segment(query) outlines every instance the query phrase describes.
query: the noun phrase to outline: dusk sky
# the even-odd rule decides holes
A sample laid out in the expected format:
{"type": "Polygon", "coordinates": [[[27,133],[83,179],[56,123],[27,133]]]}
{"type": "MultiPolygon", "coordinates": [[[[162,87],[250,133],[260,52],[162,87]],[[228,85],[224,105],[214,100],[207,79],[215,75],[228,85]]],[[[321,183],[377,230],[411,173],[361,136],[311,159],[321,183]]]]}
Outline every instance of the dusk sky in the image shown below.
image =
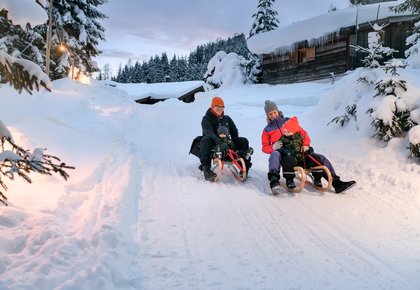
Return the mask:
{"type": "MultiPolygon", "coordinates": [[[[99,10],[110,18],[100,21],[105,28],[106,41],[100,43],[99,48],[103,53],[95,59],[101,69],[108,62],[111,66],[113,75],[117,71],[119,64],[125,65],[130,57],[133,62],[147,60],[151,57],[166,52],[170,60],[174,54],[181,56],[187,55],[199,45],[214,41],[218,38],[226,38],[237,33],[244,33],[247,37],[253,21],[252,15],[257,11],[258,0],[215,0],[211,1],[195,0],[180,0],[174,1],[152,0],[109,0],[106,4],[99,6],[99,10]]],[[[315,1],[299,0],[277,0],[274,7],[279,14],[280,25],[285,25],[327,12],[331,4],[335,5],[338,9],[350,6],[349,0],[319,0],[315,1]]]]}

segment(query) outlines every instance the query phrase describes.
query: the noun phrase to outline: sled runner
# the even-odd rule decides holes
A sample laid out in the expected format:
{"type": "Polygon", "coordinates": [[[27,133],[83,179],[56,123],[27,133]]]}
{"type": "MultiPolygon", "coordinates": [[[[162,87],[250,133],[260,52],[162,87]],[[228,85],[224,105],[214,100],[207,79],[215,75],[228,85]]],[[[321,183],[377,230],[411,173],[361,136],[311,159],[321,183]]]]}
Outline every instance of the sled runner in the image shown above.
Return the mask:
{"type": "Polygon", "coordinates": [[[296,166],[295,168],[294,166],[295,181],[297,181],[296,186],[296,187],[292,189],[288,188],[284,182],[282,181],[281,180],[280,185],[272,188],[273,195],[277,195],[281,193],[284,193],[285,190],[289,192],[297,193],[301,192],[305,185],[306,179],[306,175],[305,171],[302,167],[298,166],[296,166]]]}
{"type": "Polygon", "coordinates": [[[227,152],[223,157],[221,152],[215,152],[213,160],[214,167],[212,169],[217,175],[213,181],[218,181],[221,175],[224,168],[227,167],[238,180],[243,181],[247,179],[247,173],[245,161],[238,154],[229,148],[227,152]]]}
{"type": "Polygon", "coordinates": [[[297,181],[295,188],[291,189],[287,188],[286,184],[282,181],[279,186],[272,188],[273,195],[277,195],[286,191],[290,192],[297,193],[301,192],[305,185],[307,184],[322,192],[325,192],[331,189],[332,185],[332,176],[328,168],[324,166],[317,166],[310,168],[306,170],[299,166],[294,168],[294,172],[296,176],[294,181],[297,181]],[[316,186],[314,183],[314,174],[320,174],[327,179],[327,185],[323,184],[322,187],[316,186]],[[307,177],[307,176],[309,176],[310,182],[307,177]]]}
{"type": "Polygon", "coordinates": [[[320,166],[316,166],[311,168],[307,170],[307,175],[310,177],[311,181],[306,180],[306,183],[312,186],[316,189],[320,191],[325,192],[331,189],[332,185],[332,179],[333,179],[329,169],[325,166],[321,165],[320,166]],[[321,187],[319,187],[314,184],[314,178],[313,173],[318,174],[322,174],[322,175],[326,180],[327,178],[327,185],[322,184],[324,185],[321,187]]]}

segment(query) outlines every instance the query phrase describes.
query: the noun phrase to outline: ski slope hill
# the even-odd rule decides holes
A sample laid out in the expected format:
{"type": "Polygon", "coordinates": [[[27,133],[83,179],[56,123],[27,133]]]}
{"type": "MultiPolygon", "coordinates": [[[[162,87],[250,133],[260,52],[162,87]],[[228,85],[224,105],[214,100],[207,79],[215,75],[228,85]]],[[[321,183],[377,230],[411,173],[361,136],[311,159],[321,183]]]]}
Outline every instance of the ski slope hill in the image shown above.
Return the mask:
{"type": "MultiPolygon", "coordinates": [[[[68,80],[55,81],[53,93],[18,94],[8,87],[1,87],[0,119],[8,126],[17,142],[28,148],[47,146],[48,150],[76,168],[66,183],[57,177],[34,176],[32,185],[19,181],[8,184],[9,206],[0,208],[0,289],[420,289],[420,166],[408,158],[403,140],[393,140],[387,146],[371,138],[370,128],[361,121],[359,131],[353,123],[346,127],[327,126],[339,106],[331,101],[333,95],[340,94],[344,100],[351,91],[350,75],[335,83],[307,83],[274,86],[262,85],[232,87],[198,94],[194,103],[186,104],[173,99],[150,106],[138,105],[123,91],[94,82],[89,85],[73,83],[68,80]],[[261,153],[260,136],[266,122],[263,106],[266,99],[274,100],[286,116],[298,115],[302,126],[309,132],[315,150],[328,156],[343,180],[356,179],[358,184],[346,194],[320,193],[308,187],[298,194],[271,195],[266,177],[268,155],[261,153]],[[200,121],[215,94],[225,99],[226,113],[234,119],[241,136],[247,137],[255,150],[249,179],[242,184],[226,173],[218,183],[207,183],[198,169],[198,159],[188,153],[193,138],[201,134],[200,121]]],[[[406,76],[420,88],[420,78],[413,72],[406,76]]]]}

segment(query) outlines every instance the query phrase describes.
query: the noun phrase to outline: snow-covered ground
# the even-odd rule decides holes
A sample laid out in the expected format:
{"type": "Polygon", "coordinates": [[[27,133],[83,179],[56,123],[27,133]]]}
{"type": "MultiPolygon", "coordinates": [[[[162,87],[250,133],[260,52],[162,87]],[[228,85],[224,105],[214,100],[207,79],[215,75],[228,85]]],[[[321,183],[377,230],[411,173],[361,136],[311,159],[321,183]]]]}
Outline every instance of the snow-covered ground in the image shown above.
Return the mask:
{"type": "MultiPolygon", "coordinates": [[[[47,147],[47,152],[76,167],[67,183],[58,177],[32,175],[33,185],[20,180],[8,183],[9,207],[0,207],[0,289],[420,289],[420,165],[407,158],[406,142],[398,139],[385,145],[371,138],[373,133],[365,116],[343,128],[327,124],[345,106],[341,102],[355,96],[354,76],[349,75],[334,84],[318,82],[287,85],[252,85],[227,88],[198,94],[194,103],[187,104],[174,99],[148,106],[135,104],[126,92],[95,82],[89,85],[63,80],[53,82],[53,91],[20,95],[4,84],[0,89],[0,119],[8,126],[17,142],[26,148],[47,147]],[[268,155],[261,153],[260,136],[266,122],[263,107],[265,99],[274,100],[286,116],[298,115],[301,124],[309,133],[315,150],[329,156],[342,180],[356,179],[358,185],[345,194],[321,193],[308,187],[298,194],[271,195],[266,177],[268,155]],[[198,169],[198,159],[188,153],[193,138],[201,134],[200,121],[215,94],[225,99],[226,113],[234,119],[241,135],[247,137],[255,150],[250,177],[243,185],[226,172],[218,183],[207,183],[198,169]]],[[[419,72],[406,70],[403,75],[415,86],[410,89],[420,90],[419,72]]]]}

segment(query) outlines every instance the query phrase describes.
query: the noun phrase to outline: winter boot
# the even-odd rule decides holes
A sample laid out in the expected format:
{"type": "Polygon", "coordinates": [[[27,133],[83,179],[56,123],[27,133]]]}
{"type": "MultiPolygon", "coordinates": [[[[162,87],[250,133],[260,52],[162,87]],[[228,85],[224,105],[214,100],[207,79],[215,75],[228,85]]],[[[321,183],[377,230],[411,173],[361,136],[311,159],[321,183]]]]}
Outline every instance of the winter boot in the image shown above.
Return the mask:
{"type": "Polygon", "coordinates": [[[249,160],[245,160],[246,170],[246,174],[248,175],[249,170],[252,166],[252,162],[249,160]]]}
{"type": "Polygon", "coordinates": [[[293,179],[287,179],[286,182],[286,186],[288,189],[292,189],[296,188],[296,186],[293,179]]]}
{"type": "Polygon", "coordinates": [[[323,187],[321,179],[323,174],[323,170],[315,170],[312,172],[313,180],[313,184],[315,187],[319,187],[321,188],[323,187]]]}
{"type": "Polygon", "coordinates": [[[246,153],[244,159],[246,160],[250,160],[251,156],[254,152],[253,148],[251,147],[250,146],[246,153]]]}
{"type": "Polygon", "coordinates": [[[356,181],[351,181],[345,182],[340,180],[340,177],[336,176],[335,175],[332,182],[332,186],[334,187],[336,193],[340,193],[345,191],[353,187],[356,183],[356,181]]]}
{"type": "Polygon", "coordinates": [[[280,177],[279,173],[273,170],[269,172],[268,173],[268,179],[270,182],[270,187],[272,191],[273,195],[278,195],[280,190],[280,184],[279,179],[280,181],[280,177]]]}
{"type": "Polygon", "coordinates": [[[314,177],[313,183],[315,187],[317,187],[322,188],[323,186],[321,179],[322,178],[316,178],[314,177]]]}
{"type": "Polygon", "coordinates": [[[214,181],[217,175],[210,169],[210,165],[204,165],[202,166],[205,180],[210,181],[214,181]]]}

